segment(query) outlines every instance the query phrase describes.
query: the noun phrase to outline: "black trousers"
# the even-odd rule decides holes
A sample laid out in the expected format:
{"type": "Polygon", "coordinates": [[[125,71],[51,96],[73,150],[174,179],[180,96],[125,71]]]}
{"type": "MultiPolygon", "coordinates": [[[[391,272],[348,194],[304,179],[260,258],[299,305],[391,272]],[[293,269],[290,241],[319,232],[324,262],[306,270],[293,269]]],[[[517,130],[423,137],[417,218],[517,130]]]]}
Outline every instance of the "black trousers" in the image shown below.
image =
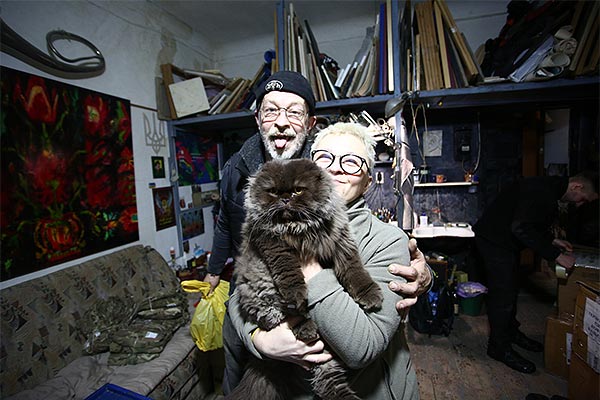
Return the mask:
{"type": "Polygon", "coordinates": [[[224,376],[222,386],[224,395],[228,395],[240,382],[245,370],[245,367],[250,357],[250,353],[245,347],[234,328],[229,313],[228,308],[224,317],[223,328],[223,339],[225,364],[224,376]]]}
{"type": "Polygon", "coordinates": [[[476,244],[483,261],[487,282],[488,291],[487,300],[487,310],[490,329],[489,341],[488,345],[500,350],[505,350],[510,346],[511,340],[520,325],[516,318],[517,310],[517,302],[520,284],[520,253],[498,246],[484,238],[476,237],[476,244]]]}

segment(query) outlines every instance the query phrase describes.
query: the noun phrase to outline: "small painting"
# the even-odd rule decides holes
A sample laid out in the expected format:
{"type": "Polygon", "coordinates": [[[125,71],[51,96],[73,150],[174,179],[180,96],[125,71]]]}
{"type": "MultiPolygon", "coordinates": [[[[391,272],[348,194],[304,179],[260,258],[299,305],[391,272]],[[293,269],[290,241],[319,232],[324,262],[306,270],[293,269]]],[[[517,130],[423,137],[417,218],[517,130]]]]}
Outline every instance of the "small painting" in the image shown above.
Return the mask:
{"type": "Polygon", "coordinates": [[[183,211],[182,211],[180,216],[181,220],[182,232],[183,240],[187,240],[196,236],[200,235],[204,233],[204,227],[203,210],[200,208],[195,208],[183,211]]]}
{"type": "Polygon", "coordinates": [[[153,194],[155,214],[156,230],[158,231],[170,227],[175,226],[175,214],[173,190],[171,186],[153,189],[153,194]]]}
{"type": "Polygon", "coordinates": [[[216,182],[218,179],[218,167],[217,144],[212,140],[193,133],[178,133],[176,140],[176,152],[177,166],[179,177],[179,186],[183,186],[216,182]]]}
{"type": "Polygon", "coordinates": [[[154,157],[151,157],[153,176],[154,179],[165,178],[166,175],[165,170],[164,157],[156,156],[152,156],[154,157]]]}

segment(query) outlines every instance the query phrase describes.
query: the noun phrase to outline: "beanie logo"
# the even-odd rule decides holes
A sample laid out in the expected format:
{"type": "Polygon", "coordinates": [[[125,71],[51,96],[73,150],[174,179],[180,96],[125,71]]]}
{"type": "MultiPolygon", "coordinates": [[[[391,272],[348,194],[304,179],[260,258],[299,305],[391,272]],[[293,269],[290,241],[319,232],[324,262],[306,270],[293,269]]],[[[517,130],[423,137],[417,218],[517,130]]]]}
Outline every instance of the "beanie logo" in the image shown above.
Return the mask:
{"type": "Polygon", "coordinates": [[[282,82],[278,80],[272,80],[265,85],[265,91],[274,91],[281,90],[283,87],[284,86],[282,82]]]}

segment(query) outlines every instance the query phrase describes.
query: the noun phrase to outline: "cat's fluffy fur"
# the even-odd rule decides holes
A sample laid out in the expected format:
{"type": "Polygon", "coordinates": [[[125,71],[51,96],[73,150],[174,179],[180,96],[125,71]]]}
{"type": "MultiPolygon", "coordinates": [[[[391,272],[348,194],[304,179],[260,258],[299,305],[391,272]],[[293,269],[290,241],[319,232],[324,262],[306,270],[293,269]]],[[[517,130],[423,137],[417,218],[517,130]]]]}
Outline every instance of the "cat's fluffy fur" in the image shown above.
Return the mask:
{"type": "MultiPolygon", "coordinates": [[[[302,265],[316,258],[324,268],[332,268],[339,282],[356,302],[368,312],[381,307],[383,297],[380,289],[364,268],[348,226],[348,219],[343,201],[335,191],[329,173],[306,159],[284,161],[278,160],[269,162],[249,181],[245,203],[247,214],[242,230],[243,243],[236,264],[235,277],[241,312],[245,320],[257,324],[262,330],[271,330],[289,316],[301,316],[306,319],[294,328],[294,333],[300,340],[309,341],[318,338],[317,325],[308,317],[307,288],[301,269],[302,265]]],[[[262,360],[252,359],[241,383],[228,399],[288,399],[286,377],[290,374],[303,372],[295,365],[267,359],[262,360]]],[[[312,368],[312,390],[322,399],[358,399],[345,379],[345,369],[335,357],[332,361],[312,368]]]]}

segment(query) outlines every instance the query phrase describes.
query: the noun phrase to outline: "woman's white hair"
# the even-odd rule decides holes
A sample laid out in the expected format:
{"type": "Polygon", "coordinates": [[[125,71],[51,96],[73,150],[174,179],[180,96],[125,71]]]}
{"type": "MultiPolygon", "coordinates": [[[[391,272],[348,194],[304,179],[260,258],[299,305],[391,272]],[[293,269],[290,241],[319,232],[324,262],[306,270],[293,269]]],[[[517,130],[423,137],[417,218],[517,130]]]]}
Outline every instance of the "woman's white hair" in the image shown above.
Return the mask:
{"type": "Polygon", "coordinates": [[[363,144],[365,148],[367,156],[367,164],[369,169],[372,170],[375,162],[375,148],[376,142],[367,128],[359,123],[347,122],[338,122],[327,127],[318,132],[312,145],[311,150],[316,150],[321,140],[326,137],[332,135],[337,136],[350,135],[359,139],[363,144]]]}

